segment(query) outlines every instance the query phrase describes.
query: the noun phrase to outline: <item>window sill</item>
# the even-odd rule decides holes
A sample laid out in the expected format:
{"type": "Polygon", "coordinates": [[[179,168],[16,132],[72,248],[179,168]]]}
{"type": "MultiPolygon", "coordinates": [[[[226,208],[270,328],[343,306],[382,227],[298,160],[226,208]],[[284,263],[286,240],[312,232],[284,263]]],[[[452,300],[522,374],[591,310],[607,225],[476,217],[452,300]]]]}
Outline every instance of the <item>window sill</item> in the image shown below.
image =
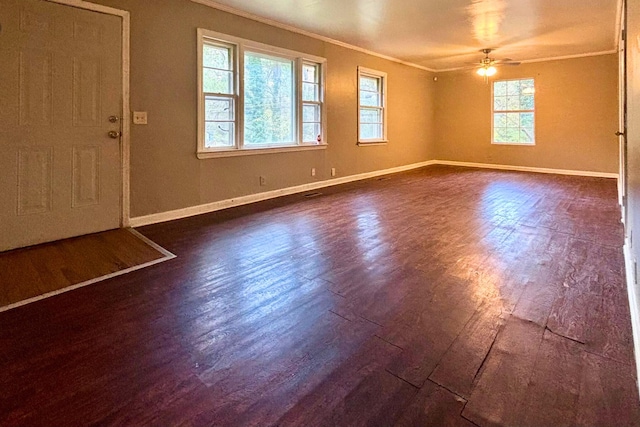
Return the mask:
{"type": "Polygon", "coordinates": [[[325,144],[305,145],[270,147],[234,149],[211,151],[202,151],[197,153],[198,159],[218,158],[227,157],[232,157],[252,155],[281,153],[288,152],[323,150],[327,148],[329,144],[325,144]]]}
{"type": "Polygon", "coordinates": [[[534,146],[536,145],[534,141],[534,143],[523,143],[503,142],[491,142],[492,145],[497,145],[516,146],[534,146]]]}
{"type": "Polygon", "coordinates": [[[385,140],[377,140],[375,141],[368,142],[366,141],[360,141],[356,144],[359,146],[374,146],[387,145],[389,141],[385,140]]]}

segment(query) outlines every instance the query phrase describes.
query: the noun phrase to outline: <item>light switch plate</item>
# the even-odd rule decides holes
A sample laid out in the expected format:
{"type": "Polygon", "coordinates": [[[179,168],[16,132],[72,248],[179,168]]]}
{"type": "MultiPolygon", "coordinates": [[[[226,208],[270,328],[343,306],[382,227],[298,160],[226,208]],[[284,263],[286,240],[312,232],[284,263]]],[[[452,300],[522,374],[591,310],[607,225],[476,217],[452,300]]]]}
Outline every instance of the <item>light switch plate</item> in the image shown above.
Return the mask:
{"type": "Polygon", "coordinates": [[[139,125],[146,125],[147,123],[147,112],[145,111],[134,111],[133,114],[133,123],[139,125]]]}

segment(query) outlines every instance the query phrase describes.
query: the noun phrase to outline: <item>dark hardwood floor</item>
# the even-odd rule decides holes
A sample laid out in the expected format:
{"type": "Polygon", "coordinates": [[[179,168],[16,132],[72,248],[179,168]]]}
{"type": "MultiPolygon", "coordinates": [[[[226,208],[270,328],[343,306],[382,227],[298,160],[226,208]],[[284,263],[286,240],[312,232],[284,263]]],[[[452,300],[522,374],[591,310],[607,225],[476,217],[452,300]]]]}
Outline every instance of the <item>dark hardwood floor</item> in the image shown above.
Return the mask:
{"type": "Polygon", "coordinates": [[[440,167],[431,168],[327,189],[318,198],[297,195],[221,212],[142,228],[141,232],[179,257],[170,261],[0,314],[0,425],[386,426],[640,426],[640,415],[622,249],[623,236],[614,180],[440,167]]]}

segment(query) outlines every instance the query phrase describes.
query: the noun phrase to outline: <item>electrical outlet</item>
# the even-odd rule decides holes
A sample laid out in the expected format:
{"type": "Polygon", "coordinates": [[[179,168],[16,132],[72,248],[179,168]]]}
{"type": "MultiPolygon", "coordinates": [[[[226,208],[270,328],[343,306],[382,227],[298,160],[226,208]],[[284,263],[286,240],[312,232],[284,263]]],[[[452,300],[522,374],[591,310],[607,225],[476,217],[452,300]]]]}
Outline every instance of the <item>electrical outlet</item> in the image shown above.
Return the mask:
{"type": "Polygon", "coordinates": [[[133,124],[142,125],[147,125],[148,121],[147,120],[147,112],[145,111],[134,111],[133,114],[133,124]]]}
{"type": "Polygon", "coordinates": [[[317,169],[313,168],[311,170],[311,176],[314,177],[316,176],[316,170],[317,169]]]}
{"type": "Polygon", "coordinates": [[[260,176],[259,179],[260,186],[265,186],[266,184],[266,177],[264,176],[260,176]]]}
{"type": "Polygon", "coordinates": [[[336,168],[331,168],[331,176],[334,177],[336,176],[336,168]]]}

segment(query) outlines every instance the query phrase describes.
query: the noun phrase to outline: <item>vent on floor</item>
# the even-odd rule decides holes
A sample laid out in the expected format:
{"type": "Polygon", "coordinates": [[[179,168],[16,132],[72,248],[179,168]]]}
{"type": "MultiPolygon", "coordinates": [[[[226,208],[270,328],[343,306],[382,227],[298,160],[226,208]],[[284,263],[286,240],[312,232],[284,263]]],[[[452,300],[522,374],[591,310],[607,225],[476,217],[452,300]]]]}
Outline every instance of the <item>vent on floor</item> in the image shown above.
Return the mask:
{"type": "Polygon", "coordinates": [[[305,199],[306,198],[310,198],[317,197],[323,194],[320,192],[313,192],[311,193],[304,194],[305,199]]]}

